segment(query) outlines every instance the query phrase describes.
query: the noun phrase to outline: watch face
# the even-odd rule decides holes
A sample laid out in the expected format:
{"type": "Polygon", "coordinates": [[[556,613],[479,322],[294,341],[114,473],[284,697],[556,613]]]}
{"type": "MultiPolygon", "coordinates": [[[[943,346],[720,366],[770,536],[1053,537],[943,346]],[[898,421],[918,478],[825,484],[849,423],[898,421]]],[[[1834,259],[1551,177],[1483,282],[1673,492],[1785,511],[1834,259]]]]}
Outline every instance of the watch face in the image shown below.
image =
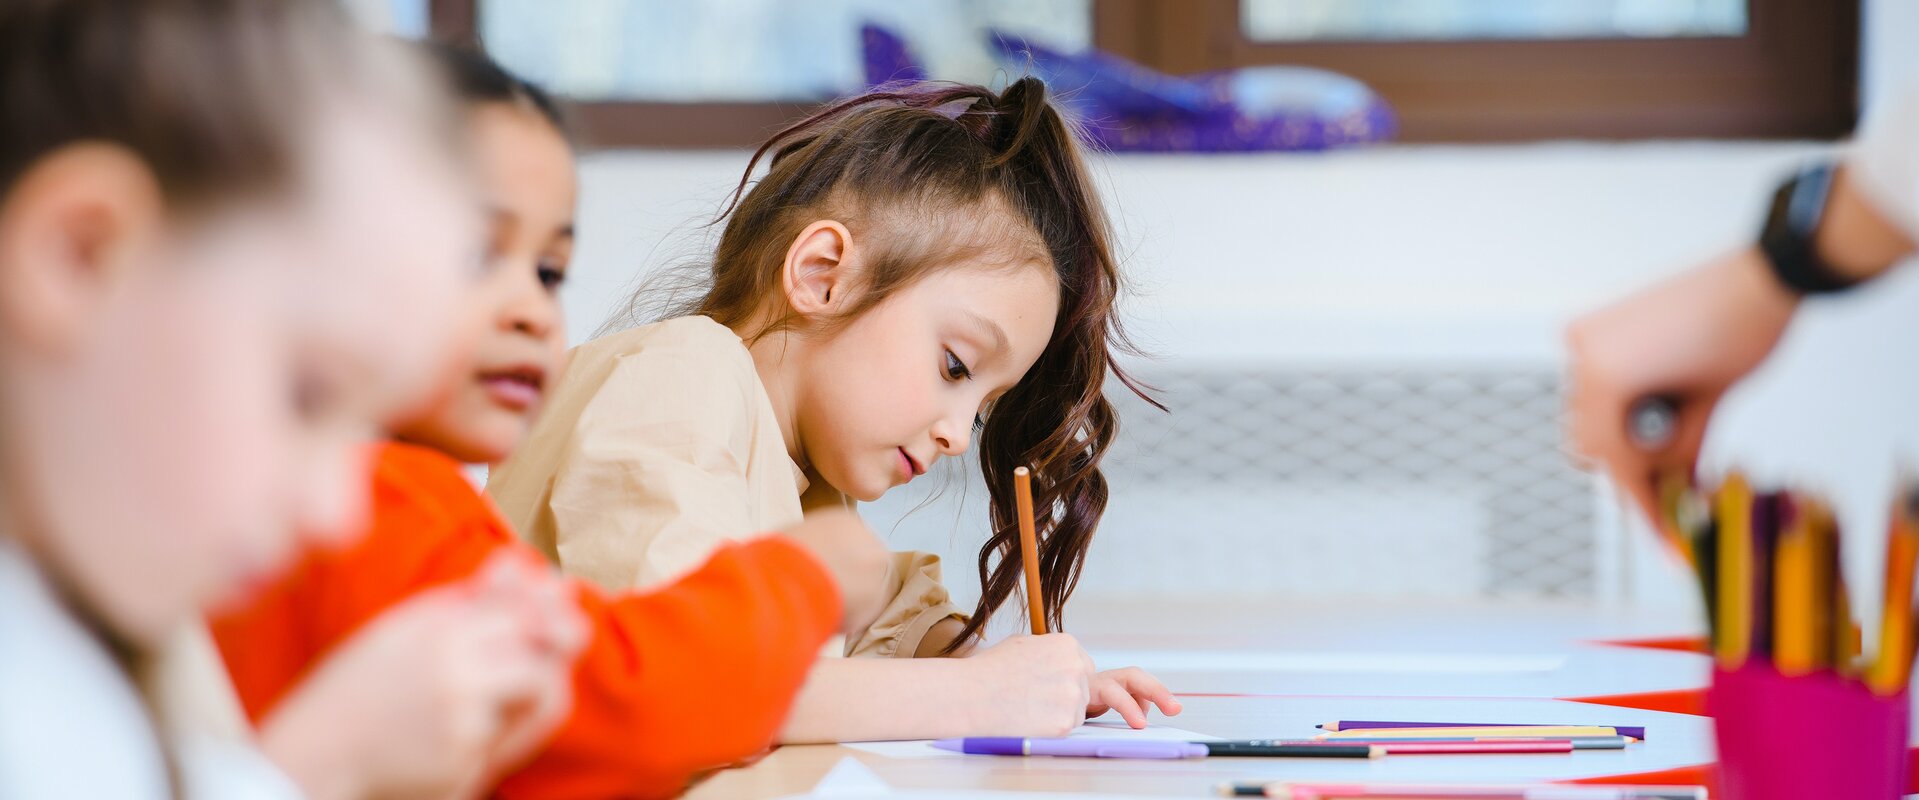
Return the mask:
{"type": "Polygon", "coordinates": [[[1787,221],[1792,229],[1801,234],[1803,239],[1810,243],[1823,215],[1836,167],[1829,163],[1822,163],[1807,168],[1794,177],[1790,183],[1791,189],[1785,211],[1787,221]]]}
{"type": "Polygon", "coordinates": [[[1833,163],[1824,162],[1805,169],[1787,181],[1776,191],[1759,239],[1759,246],[1776,278],[1789,290],[1800,295],[1836,292],[1851,287],[1853,282],[1840,276],[1821,261],[1812,243],[1821,221],[1836,169],[1833,163]]]}

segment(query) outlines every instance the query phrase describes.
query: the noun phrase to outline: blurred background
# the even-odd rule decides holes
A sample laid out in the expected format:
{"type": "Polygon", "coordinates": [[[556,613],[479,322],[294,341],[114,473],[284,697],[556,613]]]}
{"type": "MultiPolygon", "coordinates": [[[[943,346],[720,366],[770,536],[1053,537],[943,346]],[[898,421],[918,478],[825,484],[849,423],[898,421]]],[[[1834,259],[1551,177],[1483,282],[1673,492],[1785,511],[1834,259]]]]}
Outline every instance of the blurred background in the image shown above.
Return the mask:
{"type": "MultiPolygon", "coordinates": [[[[1694,600],[1684,576],[1618,508],[1604,483],[1575,469],[1561,446],[1562,327],[1579,312],[1752,239],[1771,188],[1795,166],[1833,150],[1886,94],[1919,67],[1919,2],[1885,0],[566,0],[360,0],[358,10],[375,25],[406,35],[477,36],[502,63],[572,99],[586,146],[580,245],[564,297],[574,342],[590,338],[650,271],[699,259],[711,246],[708,223],[758,141],[819,103],[907,73],[1001,85],[1030,70],[1059,80],[1108,150],[1093,156],[1134,286],[1126,317],[1153,358],[1130,366],[1161,390],[1169,415],[1125,397],[1120,445],[1107,464],[1114,496],[1073,607],[1364,596],[1394,603],[1515,603],[1692,620],[1694,600]]],[[[1898,458],[1919,465],[1919,275],[1909,269],[1854,295],[1811,303],[1771,365],[1725,405],[1708,443],[1708,466],[1737,461],[1763,476],[1809,483],[1837,495],[1848,525],[1879,526],[1898,458]]],[[[894,547],[945,553],[949,586],[970,606],[986,497],[971,464],[950,464],[864,510],[894,547]]]]}

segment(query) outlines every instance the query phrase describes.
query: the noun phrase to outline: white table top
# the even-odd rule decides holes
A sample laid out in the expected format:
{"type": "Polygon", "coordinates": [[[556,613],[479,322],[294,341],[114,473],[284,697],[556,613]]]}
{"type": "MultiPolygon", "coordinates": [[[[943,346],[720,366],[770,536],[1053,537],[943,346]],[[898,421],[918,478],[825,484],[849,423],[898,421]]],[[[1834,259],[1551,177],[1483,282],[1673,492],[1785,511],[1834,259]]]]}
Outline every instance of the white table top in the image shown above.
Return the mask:
{"type": "Polygon", "coordinates": [[[1185,701],[1185,713],[1153,722],[1223,738],[1310,738],[1317,724],[1338,719],[1397,719],[1645,725],[1648,740],[1623,750],[1540,755],[1392,756],[1380,760],[1210,759],[1170,762],[1004,757],[893,758],[837,746],[783,747],[756,765],[715,775],[688,795],[697,798],[777,797],[808,792],[841,758],[855,758],[896,789],[977,789],[1207,797],[1222,781],[1312,779],[1517,783],[1588,778],[1690,766],[1713,761],[1710,721],[1702,717],[1568,702],[1557,697],[1697,688],[1706,682],[1707,659],[1693,654],[1591,645],[1592,639],[1685,634],[1685,627],[1587,609],[1483,605],[1424,609],[1336,607],[1225,616],[1162,607],[1105,608],[1078,615],[1074,630],[1104,667],[1123,666],[1110,655],[1155,671],[1185,701]]]}

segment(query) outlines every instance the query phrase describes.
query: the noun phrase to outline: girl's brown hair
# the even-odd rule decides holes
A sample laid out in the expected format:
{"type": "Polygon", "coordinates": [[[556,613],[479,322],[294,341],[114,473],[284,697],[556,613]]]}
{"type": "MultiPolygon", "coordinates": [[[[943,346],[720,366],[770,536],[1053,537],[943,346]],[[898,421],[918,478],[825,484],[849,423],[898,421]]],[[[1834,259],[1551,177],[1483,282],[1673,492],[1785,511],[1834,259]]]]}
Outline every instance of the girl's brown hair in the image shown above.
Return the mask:
{"type": "MultiPolygon", "coordinates": [[[[861,289],[846,311],[829,324],[844,324],[932,271],[985,257],[1008,265],[1041,264],[1057,276],[1060,303],[1051,340],[1025,378],[994,403],[979,434],[979,461],[989,493],[992,534],[979,551],[982,598],[954,648],[971,639],[1015,589],[1021,572],[1011,473],[1021,464],[1032,468],[1045,613],[1057,628],[1109,494],[1099,465],[1118,429],[1117,417],[1101,390],[1109,374],[1151,402],[1144,388],[1113,362],[1114,351],[1133,352],[1114,309],[1122,287],[1107,221],[1068,121],[1051,102],[1042,81],[1027,76],[998,93],[977,85],[911,84],[847,99],[777,133],[756,152],[722,217],[726,222],[711,267],[711,287],[699,301],[672,311],[706,315],[731,327],[762,317],[780,296],[780,266],[790,242],[812,221],[830,217],[848,226],[862,244],[861,289]],[[770,155],[768,173],[748,189],[755,167],[770,155]]],[[[761,336],[793,323],[776,312],[761,336]]]]}

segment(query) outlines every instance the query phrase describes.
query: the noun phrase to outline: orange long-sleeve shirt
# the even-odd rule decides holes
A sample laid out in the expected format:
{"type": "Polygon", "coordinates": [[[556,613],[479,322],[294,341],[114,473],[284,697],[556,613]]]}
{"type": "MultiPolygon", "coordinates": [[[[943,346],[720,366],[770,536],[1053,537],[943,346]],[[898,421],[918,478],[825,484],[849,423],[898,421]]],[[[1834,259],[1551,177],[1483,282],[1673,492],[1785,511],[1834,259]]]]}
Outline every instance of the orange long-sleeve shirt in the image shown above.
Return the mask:
{"type": "MultiPolygon", "coordinates": [[[[505,798],[586,798],[673,795],[694,775],[750,756],[770,745],[822,644],[835,632],[842,602],[831,577],[809,553],[792,541],[776,536],[724,546],[694,572],[653,592],[609,595],[582,584],[576,595],[594,631],[575,668],[572,714],[536,758],[502,780],[495,792],[505,798]]],[[[382,445],[374,476],[372,529],[349,549],[314,554],[246,606],[213,619],[213,631],[249,717],[258,722],[335,646],[383,611],[424,589],[469,577],[496,552],[509,551],[540,557],[516,539],[488,500],[468,484],[457,463],[436,452],[407,444],[382,445]]]]}

